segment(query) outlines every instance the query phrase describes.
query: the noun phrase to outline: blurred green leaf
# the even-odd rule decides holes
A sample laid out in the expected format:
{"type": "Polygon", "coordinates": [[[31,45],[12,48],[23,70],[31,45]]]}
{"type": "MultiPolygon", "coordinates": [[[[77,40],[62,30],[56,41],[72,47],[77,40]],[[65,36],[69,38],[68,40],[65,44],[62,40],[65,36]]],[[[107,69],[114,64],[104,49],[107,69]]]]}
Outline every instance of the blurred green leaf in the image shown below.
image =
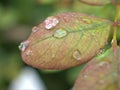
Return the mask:
{"type": "Polygon", "coordinates": [[[18,22],[18,17],[16,11],[14,9],[10,8],[6,10],[7,9],[4,9],[1,5],[0,7],[0,29],[3,30],[7,29],[14,25],[16,25],[17,20],[18,22]]]}

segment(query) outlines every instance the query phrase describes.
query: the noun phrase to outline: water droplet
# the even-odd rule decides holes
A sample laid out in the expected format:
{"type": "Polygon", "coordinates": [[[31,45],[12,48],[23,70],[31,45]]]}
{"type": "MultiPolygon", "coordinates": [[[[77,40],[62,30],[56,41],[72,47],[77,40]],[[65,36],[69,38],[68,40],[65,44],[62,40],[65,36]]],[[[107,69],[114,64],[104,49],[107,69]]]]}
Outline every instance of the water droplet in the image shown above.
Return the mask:
{"type": "Polygon", "coordinates": [[[89,76],[85,75],[82,77],[86,78],[89,76]]]}
{"type": "Polygon", "coordinates": [[[21,51],[24,51],[26,47],[24,43],[20,43],[20,45],[18,46],[21,51]]]}
{"type": "Polygon", "coordinates": [[[59,29],[55,31],[54,36],[54,37],[59,38],[65,37],[67,35],[67,31],[62,29],[59,29]]]}
{"type": "Polygon", "coordinates": [[[97,56],[98,56],[102,55],[105,51],[105,49],[100,50],[97,54],[97,56]]]}
{"type": "Polygon", "coordinates": [[[87,24],[91,24],[92,22],[90,19],[84,18],[83,17],[82,21],[87,24]]]}
{"type": "Polygon", "coordinates": [[[25,50],[29,43],[29,41],[25,41],[19,44],[21,45],[18,46],[21,51],[25,51],[25,50]]]}
{"type": "Polygon", "coordinates": [[[105,65],[109,66],[109,62],[105,61],[103,61],[99,63],[100,68],[101,67],[105,65]]]}
{"type": "Polygon", "coordinates": [[[32,28],[32,32],[36,32],[40,29],[36,26],[32,28]]]}
{"type": "Polygon", "coordinates": [[[75,50],[73,53],[73,58],[75,58],[77,60],[81,60],[81,52],[79,50],[75,50]]]}
{"type": "Polygon", "coordinates": [[[27,57],[28,56],[32,55],[32,51],[31,50],[27,50],[26,53],[27,57]]]}
{"type": "Polygon", "coordinates": [[[115,43],[114,42],[114,39],[112,39],[111,44],[115,43]]]}
{"type": "Polygon", "coordinates": [[[49,17],[45,20],[45,28],[47,29],[51,29],[55,27],[59,22],[58,18],[57,18],[53,16],[49,17]]]}

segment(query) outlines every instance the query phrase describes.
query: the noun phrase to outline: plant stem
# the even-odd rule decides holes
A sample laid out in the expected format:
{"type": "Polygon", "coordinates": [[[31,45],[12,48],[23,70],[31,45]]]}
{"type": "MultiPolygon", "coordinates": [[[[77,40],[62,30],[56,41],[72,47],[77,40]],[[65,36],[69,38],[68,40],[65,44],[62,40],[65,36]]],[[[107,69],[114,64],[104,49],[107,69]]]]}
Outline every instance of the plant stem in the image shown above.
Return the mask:
{"type": "MultiPolygon", "coordinates": [[[[114,57],[115,61],[114,60],[114,65],[115,73],[118,75],[115,77],[116,81],[116,90],[120,90],[120,88],[119,84],[120,86],[119,81],[120,80],[119,73],[119,62],[117,56],[118,55],[117,52],[117,42],[116,35],[118,26],[116,24],[113,28],[114,30],[112,42],[112,45],[114,53],[114,57]]],[[[118,5],[116,0],[113,1],[117,4],[113,4],[115,5],[116,12],[115,13],[114,23],[118,23],[119,11],[119,3],[118,5]]]]}

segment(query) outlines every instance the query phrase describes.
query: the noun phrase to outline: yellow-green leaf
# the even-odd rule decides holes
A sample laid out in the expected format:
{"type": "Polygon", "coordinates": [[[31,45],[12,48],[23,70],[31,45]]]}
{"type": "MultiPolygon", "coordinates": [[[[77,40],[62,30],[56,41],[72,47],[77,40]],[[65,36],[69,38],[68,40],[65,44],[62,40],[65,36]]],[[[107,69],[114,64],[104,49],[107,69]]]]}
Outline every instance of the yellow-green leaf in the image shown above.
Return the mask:
{"type": "Polygon", "coordinates": [[[81,72],[76,81],[74,86],[74,90],[120,90],[120,69],[119,65],[120,59],[120,47],[117,47],[117,55],[115,55],[112,48],[108,50],[108,51],[101,55],[93,59],[88,63],[87,64],[81,72]],[[114,57],[117,56],[117,58],[114,57]]]}
{"type": "Polygon", "coordinates": [[[68,12],[67,13],[57,14],[59,15],[49,17],[42,23],[38,26],[34,27],[30,36],[26,41],[21,43],[20,48],[22,52],[22,57],[25,62],[30,65],[34,67],[36,67],[40,69],[64,69],[76,66],[89,60],[95,56],[107,43],[108,37],[109,37],[110,29],[112,22],[108,20],[94,17],[95,16],[90,16],[85,14],[68,12]]]}

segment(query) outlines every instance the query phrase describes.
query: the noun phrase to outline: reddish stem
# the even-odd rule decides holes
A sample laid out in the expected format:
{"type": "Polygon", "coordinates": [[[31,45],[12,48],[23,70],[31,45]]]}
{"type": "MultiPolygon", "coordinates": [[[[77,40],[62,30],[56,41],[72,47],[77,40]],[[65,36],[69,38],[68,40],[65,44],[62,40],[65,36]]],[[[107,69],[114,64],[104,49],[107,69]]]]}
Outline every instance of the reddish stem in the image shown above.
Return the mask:
{"type": "Polygon", "coordinates": [[[120,26],[120,22],[115,22],[114,21],[113,26],[117,26],[115,27],[120,26]]]}

